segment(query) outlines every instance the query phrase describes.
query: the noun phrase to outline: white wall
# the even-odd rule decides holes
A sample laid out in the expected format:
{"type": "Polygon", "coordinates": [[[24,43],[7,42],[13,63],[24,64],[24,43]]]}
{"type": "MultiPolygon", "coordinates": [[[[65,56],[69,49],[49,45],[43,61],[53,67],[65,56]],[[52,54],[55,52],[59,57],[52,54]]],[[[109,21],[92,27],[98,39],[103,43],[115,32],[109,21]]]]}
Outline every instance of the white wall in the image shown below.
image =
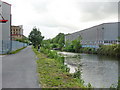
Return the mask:
{"type": "Polygon", "coordinates": [[[10,26],[11,28],[10,21],[11,23],[10,18],[11,10],[11,6],[3,2],[2,5],[2,14],[4,18],[5,19],[9,21],[7,22],[2,24],[2,40],[10,40],[10,26]]]}
{"type": "MultiPolygon", "coordinates": [[[[0,23],[0,40],[2,40],[2,23],[0,23]]],[[[0,13],[2,13],[2,2],[0,0],[0,13]]],[[[1,17],[0,15],[0,19],[3,19],[1,17]]],[[[1,44],[1,43],[0,42],[0,44],[1,44]]]]}
{"type": "MultiPolygon", "coordinates": [[[[11,5],[4,2],[0,1],[0,7],[1,5],[0,10],[0,12],[6,21],[7,20],[9,21],[5,23],[0,23],[0,54],[5,53],[9,51],[11,46],[10,41],[10,30],[11,24],[10,26],[11,22],[10,20],[11,10],[11,5]]],[[[2,21],[1,15],[0,18],[2,21]]]]}

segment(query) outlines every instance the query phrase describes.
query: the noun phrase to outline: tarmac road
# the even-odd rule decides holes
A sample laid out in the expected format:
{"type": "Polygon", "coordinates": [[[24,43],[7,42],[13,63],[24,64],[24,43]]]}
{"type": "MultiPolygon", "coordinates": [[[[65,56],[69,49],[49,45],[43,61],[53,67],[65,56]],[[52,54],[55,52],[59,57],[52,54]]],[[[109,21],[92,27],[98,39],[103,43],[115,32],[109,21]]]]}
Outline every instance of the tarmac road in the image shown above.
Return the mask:
{"type": "Polygon", "coordinates": [[[39,88],[39,85],[37,79],[36,67],[36,63],[35,59],[36,61],[35,55],[31,48],[31,46],[28,46],[28,47],[18,53],[13,55],[9,55],[2,57],[2,88],[39,88]]]}

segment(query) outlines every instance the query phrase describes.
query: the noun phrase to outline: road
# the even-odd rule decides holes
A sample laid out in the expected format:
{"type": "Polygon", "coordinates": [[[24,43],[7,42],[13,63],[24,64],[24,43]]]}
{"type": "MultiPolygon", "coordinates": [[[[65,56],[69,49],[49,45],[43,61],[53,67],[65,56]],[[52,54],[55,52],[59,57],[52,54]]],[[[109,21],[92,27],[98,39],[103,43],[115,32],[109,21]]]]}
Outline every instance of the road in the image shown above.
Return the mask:
{"type": "Polygon", "coordinates": [[[38,79],[37,81],[36,65],[36,60],[35,55],[30,46],[28,46],[28,47],[18,53],[13,55],[9,55],[2,57],[2,88],[39,88],[38,79]]]}
{"type": "Polygon", "coordinates": [[[2,89],[2,55],[0,55],[0,90],[2,89]]]}

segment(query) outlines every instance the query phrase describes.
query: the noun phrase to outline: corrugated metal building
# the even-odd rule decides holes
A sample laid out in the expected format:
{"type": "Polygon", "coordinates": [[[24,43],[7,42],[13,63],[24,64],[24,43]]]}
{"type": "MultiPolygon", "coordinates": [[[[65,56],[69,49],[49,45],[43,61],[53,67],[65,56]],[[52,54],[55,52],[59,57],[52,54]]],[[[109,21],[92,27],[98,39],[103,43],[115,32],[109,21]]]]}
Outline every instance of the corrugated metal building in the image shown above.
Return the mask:
{"type": "Polygon", "coordinates": [[[83,47],[91,47],[98,48],[99,45],[105,45],[114,44],[118,43],[118,37],[120,37],[120,29],[118,29],[118,25],[119,23],[117,22],[113,22],[115,23],[105,23],[95,26],[94,26],[90,28],[85,29],[71,34],[66,35],[65,37],[65,41],[71,41],[77,39],[80,35],[82,38],[82,39],[81,43],[83,47]]]}

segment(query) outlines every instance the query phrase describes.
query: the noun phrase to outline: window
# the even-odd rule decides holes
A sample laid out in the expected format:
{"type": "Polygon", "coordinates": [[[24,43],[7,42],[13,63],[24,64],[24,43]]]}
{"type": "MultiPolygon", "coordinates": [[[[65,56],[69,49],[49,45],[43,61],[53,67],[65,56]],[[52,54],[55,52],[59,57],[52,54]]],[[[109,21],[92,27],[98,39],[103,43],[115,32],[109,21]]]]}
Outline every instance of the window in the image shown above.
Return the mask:
{"type": "Polygon", "coordinates": [[[105,39],[104,43],[108,43],[107,39],[106,41],[105,39]]]}

